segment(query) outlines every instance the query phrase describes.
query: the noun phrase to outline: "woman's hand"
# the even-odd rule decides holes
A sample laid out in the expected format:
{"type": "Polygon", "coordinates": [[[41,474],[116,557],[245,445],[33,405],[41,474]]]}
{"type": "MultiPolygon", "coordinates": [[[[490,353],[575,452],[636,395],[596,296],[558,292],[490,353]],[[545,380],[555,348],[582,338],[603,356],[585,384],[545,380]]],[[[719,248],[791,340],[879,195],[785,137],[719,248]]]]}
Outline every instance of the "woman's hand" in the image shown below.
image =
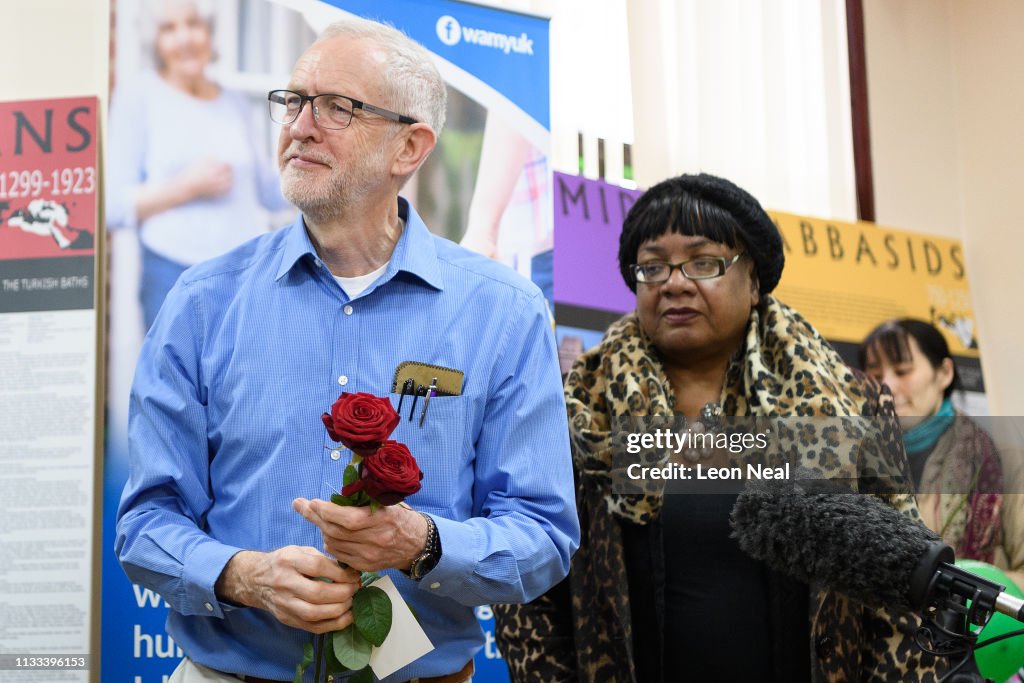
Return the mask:
{"type": "Polygon", "coordinates": [[[199,199],[219,197],[228,192],[233,184],[233,171],[230,164],[212,159],[204,159],[194,163],[168,181],[160,184],[149,183],[140,187],[137,193],[135,206],[137,222],[142,222],[153,216],[176,207],[199,199]]]}
{"type": "Polygon", "coordinates": [[[180,185],[184,194],[191,199],[210,198],[221,196],[229,191],[233,182],[233,171],[231,165],[222,161],[211,159],[203,159],[192,164],[179,174],[173,182],[180,185]]]}

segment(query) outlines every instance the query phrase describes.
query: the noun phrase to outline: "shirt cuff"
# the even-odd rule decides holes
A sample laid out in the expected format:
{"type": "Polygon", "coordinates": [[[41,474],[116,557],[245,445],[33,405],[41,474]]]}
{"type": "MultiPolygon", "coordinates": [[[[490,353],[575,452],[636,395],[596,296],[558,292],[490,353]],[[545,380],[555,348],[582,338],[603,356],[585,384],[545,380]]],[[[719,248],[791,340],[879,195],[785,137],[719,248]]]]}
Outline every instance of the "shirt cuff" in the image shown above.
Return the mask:
{"type": "Polygon", "coordinates": [[[188,589],[187,606],[190,611],[186,614],[211,616],[222,618],[225,613],[239,608],[239,606],[219,600],[215,592],[215,585],[228,561],[242,549],[223,544],[210,540],[197,546],[183,564],[183,580],[188,589]]]}
{"type": "Polygon", "coordinates": [[[441,548],[441,556],[437,565],[418,582],[420,589],[445,596],[465,591],[466,576],[472,576],[475,570],[480,547],[479,530],[474,526],[432,515],[431,516],[436,526],[441,548]]]}

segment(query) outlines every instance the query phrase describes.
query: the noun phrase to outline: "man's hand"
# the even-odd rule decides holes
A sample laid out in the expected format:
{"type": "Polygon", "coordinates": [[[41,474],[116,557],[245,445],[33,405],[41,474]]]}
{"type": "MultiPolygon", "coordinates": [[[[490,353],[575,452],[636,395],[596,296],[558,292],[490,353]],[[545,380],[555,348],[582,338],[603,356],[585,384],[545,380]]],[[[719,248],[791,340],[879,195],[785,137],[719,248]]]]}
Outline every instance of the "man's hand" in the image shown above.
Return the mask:
{"type": "Polygon", "coordinates": [[[282,623],[314,633],[323,633],[344,628],[352,622],[351,608],[353,595],[359,587],[359,573],[350,569],[342,569],[336,561],[312,547],[288,546],[272,552],[241,551],[231,558],[216,583],[215,590],[219,599],[266,610],[282,623]]]}
{"type": "Polygon", "coordinates": [[[293,501],[293,508],[308,520],[319,527],[323,535],[326,550],[339,560],[362,571],[373,571],[390,568],[405,570],[424,550],[427,540],[427,524],[422,515],[403,505],[381,507],[371,514],[370,507],[340,506],[328,501],[298,498],[293,501]]]}

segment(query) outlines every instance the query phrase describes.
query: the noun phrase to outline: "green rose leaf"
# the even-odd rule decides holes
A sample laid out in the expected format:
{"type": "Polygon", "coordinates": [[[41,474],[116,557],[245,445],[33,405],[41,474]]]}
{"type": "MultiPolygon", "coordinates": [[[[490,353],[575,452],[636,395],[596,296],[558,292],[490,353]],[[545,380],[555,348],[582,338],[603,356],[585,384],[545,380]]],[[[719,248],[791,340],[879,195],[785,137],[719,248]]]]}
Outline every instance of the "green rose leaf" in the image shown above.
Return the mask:
{"type": "Polygon", "coordinates": [[[371,668],[368,666],[361,670],[352,677],[348,679],[348,683],[373,683],[374,677],[371,668]]]}
{"type": "Polygon", "coordinates": [[[345,467],[343,478],[343,485],[349,485],[355,482],[359,479],[359,474],[355,466],[350,464],[345,467]]]}
{"type": "Polygon", "coordinates": [[[325,668],[327,674],[331,674],[344,672],[349,669],[339,661],[335,653],[334,647],[327,647],[325,650],[325,668]]]}
{"type": "Polygon", "coordinates": [[[381,589],[373,586],[360,588],[353,597],[352,609],[355,626],[367,641],[378,647],[383,643],[391,628],[392,622],[392,606],[390,597],[381,589]]]}
{"type": "Polygon", "coordinates": [[[361,585],[364,587],[368,587],[373,583],[381,578],[381,575],[376,572],[370,571],[362,571],[361,574],[361,585]]]}
{"type": "Polygon", "coordinates": [[[336,504],[342,506],[354,506],[359,505],[357,496],[349,497],[336,493],[331,495],[331,501],[336,504]]]}
{"type": "Polygon", "coordinates": [[[352,670],[362,669],[368,665],[372,648],[372,644],[362,636],[357,628],[352,624],[340,631],[332,632],[332,644],[335,656],[340,664],[352,670]]]}

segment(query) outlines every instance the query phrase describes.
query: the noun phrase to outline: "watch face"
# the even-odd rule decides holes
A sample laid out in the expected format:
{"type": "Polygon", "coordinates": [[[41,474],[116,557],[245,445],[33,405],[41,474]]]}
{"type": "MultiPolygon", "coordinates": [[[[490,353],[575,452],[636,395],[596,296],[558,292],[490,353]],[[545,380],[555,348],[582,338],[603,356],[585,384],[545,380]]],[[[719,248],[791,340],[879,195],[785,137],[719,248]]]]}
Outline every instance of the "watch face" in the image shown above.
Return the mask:
{"type": "Polygon", "coordinates": [[[437,557],[433,555],[416,560],[410,568],[410,575],[415,579],[420,579],[426,574],[430,572],[437,564],[437,557]]]}

